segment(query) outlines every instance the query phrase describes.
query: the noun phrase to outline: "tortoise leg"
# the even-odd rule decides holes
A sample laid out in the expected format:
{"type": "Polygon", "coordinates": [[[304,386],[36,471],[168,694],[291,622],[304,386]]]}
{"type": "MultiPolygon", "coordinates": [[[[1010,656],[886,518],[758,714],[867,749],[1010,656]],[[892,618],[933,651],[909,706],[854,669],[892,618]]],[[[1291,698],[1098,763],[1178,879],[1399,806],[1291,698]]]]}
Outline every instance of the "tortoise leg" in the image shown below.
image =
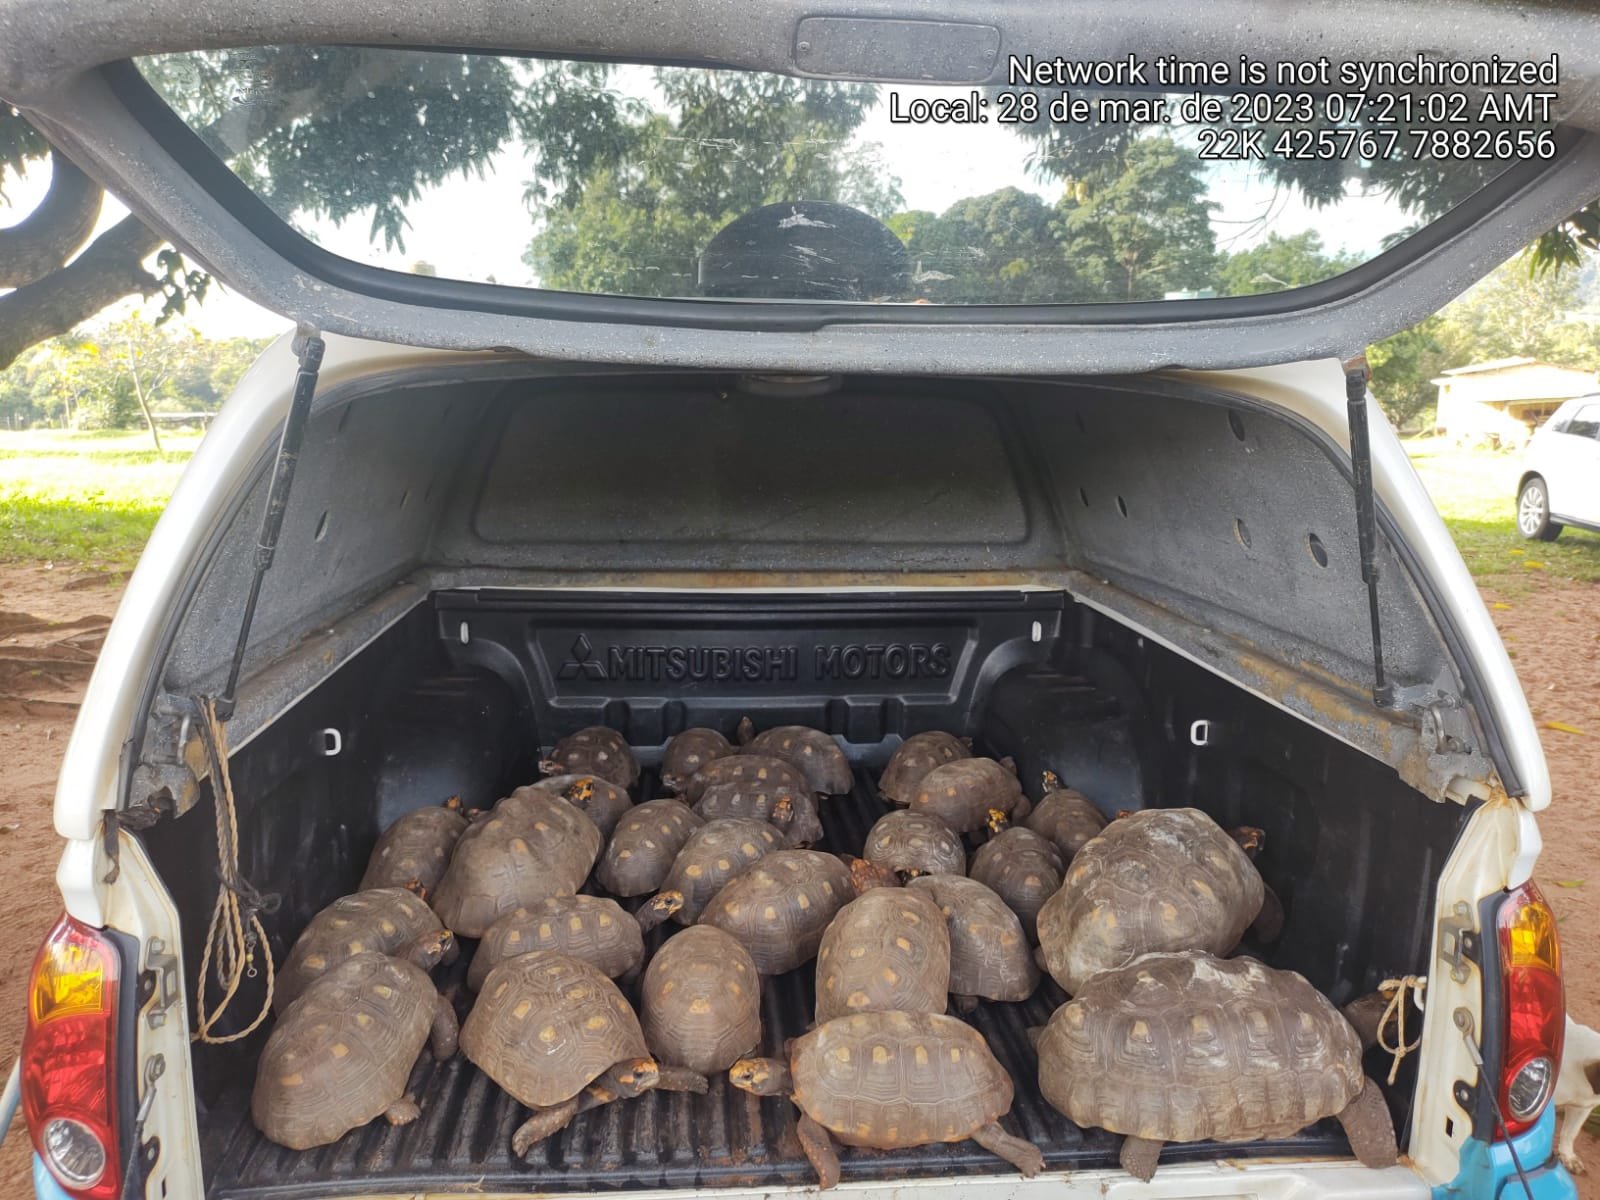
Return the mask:
{"type": "Polygon", "coordinates": [[[1251,932],[1262,942],[1271,944],[1281,938],[1286,918],[1285,911],[1281,900],[1272,888],[1264,885],[1264,893],[1262,906],[1250,928],[1251,932]]]}
{"type": "Polygon", "coordinates": [[[441,995],[436,999],[436,1006],[430,1029],[430,1047],[435,1058],[440,1061],[445,1061],[454,1056],[458,1047],[459,1025],[454,1008],[448,997],[441,995]]]}
{"type": "Polygon", "coordinates": [[[818,1176],[820,1190],[829,1190],[839,1182],[841,1167],[831,1137],[825,1128],[802,1112],[798,1118],[796,1130],[803,1151],[818,1176]]]}
{"type": "Polygon", "coordinates": [[[383,1115],[390,1126],[401,1126],[406,1125],[418,1119],[422,1113],[420,1107],[411,1096],[407,1095],[397,1100],[386,1109],[383,1115]]]}
{"type": "Polygon", "coordinates": [[[1356,998],[1344,1006],[1341,1012],[1358,1034],[1364,1051],[1372,1049],[1377,1043],[1380,1031],[1384,1023],[1390,1001],[1389,997],[1379,989],[1356,998]]]}
{"type": "Polygon", "coordinates": [[[699,1094],[707,1093],[709,1086],[706,1077],[687,1068],[665,1064],[658,1064],[659,1081],[656,1085],[658,1090],[699,1094]]]}
{"type": "Polygon", "coordinates": [[[1337,1115],[1357,1158],[1364,1166],[1376,1168],[1394,1165],[1398,1158],[1397,1142],[1391,1114],[1379,1087],[1369,1078],[1356,1098],[1337,1115]]]}
{"type": "Polygon", "coordinates": [[[555,1106],[533,1110],[532,1115],[512,1134],[512,1152],[519,1158],[525,1158],[528,1152],[534,1145],[565,1128],[579,1111],[579,1097],[575,1096],[555,1106]]]}
{"type": "Polygon", "coordinates": [[[1119,1156],[1120,1163],[1124,1170],[1143,1182],[1149,1182],[1155,1173],[1158,1157],[1164,1142],[1139,1137],[1129,1136],[1124,1138],[1119,1156]]]}
{"type": "Polygon", "coordinates": [[[1009,1133],[996,1120],[970,1134],[974,1141],[992,1153],[1014,1165],[1024,1177],[1032,1178],[1043,1170],[1045,1165],[1042,1152],[1030,1142],[1009,1133]]]}

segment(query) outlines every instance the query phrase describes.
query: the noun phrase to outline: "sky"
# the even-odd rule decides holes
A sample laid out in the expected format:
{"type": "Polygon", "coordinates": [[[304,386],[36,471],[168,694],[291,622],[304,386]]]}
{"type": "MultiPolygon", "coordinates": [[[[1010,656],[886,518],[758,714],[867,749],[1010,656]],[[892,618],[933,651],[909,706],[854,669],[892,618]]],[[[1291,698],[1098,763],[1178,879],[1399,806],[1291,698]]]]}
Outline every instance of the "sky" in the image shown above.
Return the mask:
{"type": "MultiPolygon", "coordinates": [[[[533,228],[522,200],[524,182],[534,174],[534,164],[519,145],[496,154],[483,177],[454,177],[426,190],[408,210],[411,225],[402,251],[370,242],[368,221],[357,216],[338,225],[326,220],[298,220],[301,230],[335,253],[404,271],[421,261],[434,264],[443,275],[523,285],[538,283],[521,257],[533,228]]],[[[854,137],[859,146],[876,146],[881,172],[898,177],[906,208],[941,211],[957,200],[1016,185],[1053,201],[1061,185],[1042,183],[1027,171],[1028,144],[995,124],[949,125],[893,123],[887,101],[875,107],[854,137]]],[[[1363,196],[1353,182],[1342,203],[1313,211],[1294,192],[1276,187],[1250,163],[1207,163],[1208,197],[1219,205],[1212,219],[1219,247],[1232,252],[1251,247],[1272,231],[1287,235],[1314,228],[1321,234],[1325,249],[1377,253],[1383,237],[1403,226],[1407,220],[1384,196],[1363,196]]],[[[285,319],[258,306],[224,284],[179,320],[208,337],[271,336],[289,327],[285,319]]],[[[48,162],[5,184],[9,209],[0,201],[0,228],[22,218],[39,201],[48,185],[48,162]]],[[[965,93],[964,89],[897,86],[903,111],[911,99],[965,93]]],[[[126,214],[122,206],[108,196],[99,227],[108,227],[126,214]]],[[[107,312],[104,319],[117,319],[141,307],[132,299],[107,312]]],[[[142,306],[150,320],[159,314],[159,301],[142,306]]]]}

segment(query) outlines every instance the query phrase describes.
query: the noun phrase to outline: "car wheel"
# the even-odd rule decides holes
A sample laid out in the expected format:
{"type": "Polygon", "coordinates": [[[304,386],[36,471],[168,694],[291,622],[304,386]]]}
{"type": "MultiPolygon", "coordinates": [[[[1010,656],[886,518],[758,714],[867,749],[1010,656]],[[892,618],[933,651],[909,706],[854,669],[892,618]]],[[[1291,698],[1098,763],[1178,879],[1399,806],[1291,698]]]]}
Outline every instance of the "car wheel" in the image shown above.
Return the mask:
{"type": "Polygon", "coordinates": [[[1562,531],[1563,526],[1551,520],[1548,499],[1547,486],[1542,477],[1532,476],[1523,485],[1519,493],[1517,508],[1517,525],[1520,533],[1528,540],[1554,541],[1562,531]]]}

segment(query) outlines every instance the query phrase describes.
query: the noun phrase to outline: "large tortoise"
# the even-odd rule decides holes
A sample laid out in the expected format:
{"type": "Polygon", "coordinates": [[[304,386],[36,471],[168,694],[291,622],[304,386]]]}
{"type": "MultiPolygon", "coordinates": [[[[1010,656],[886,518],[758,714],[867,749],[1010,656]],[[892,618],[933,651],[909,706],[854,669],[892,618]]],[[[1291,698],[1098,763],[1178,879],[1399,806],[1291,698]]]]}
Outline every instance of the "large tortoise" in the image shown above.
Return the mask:
{"type": "Polygon", "coordinates": [[[425,901],[407,889],[396,887],[362,891],[338,898],[315,915],[302,931],[274,978],[273,1007],[281,1013],[316,979],[347,959],[366,952],[405,957],[427,953],[437,946],[439,958],[453,960],[457,951],[450,933],[425,901]]]}
{"type": "Polygon", "coordinates": [[[784,784],[793,789],[811,791],[807,778],[797,765],[769,755],[738,754],[711,761],[684,782],[679,796],[686,804],[695,805],[710,788],[732,783],[776,785],[784,784]]]}
{"type": "Polygon", "coordinates": [[[782,830],[764,821],[752,819],[713,820],[693,832],[675,858],[661,891],[637,911],[638,923],[646,932],[670,916],[681,925],[694,925],[707,904],[728,881],[765,856],[783,848],[782,830]]]}
{"type": "Polygon", "coordinates": [[[930,897],[901,888],[873,888],[843,907],[825,931],[817,955],[815,1018],[818,1024],[854,1012],[889,1011],[944,1013],[948,1005],[951,953],[950,938],[943,913],[930,897]]]}
{"type": "Polygon", "coordinates": [[[660,798],[634,807],[618,825],[596,867],[596,879],[608,892],[620,897],[632,897],[655,892],[661,888],[678,853],[703,820],[679,799],[660,798]]]}
{"type": "Polygon", "coordinates": [[[369,951],[348,957],[310,983],[281,1014],[258,1059],[250,1109],[255,1124],[272,1141],[298,1151],[326,1144],[382,1115],[393,1125],[406,1124],[421,1115],[415,1100],[403,1094],[412,1068],[429,1038],[435,1057],[443,1061],[456,1052],[457,1022],[452,1005],[436,991],[426,971],[437,955],[415,951],[416,962],[369,951]]]}
{"type": "Polygon", "coordinates": [[[368,890],[391,887],[416,887],[425,897],[435,890],[447,867],[456,842],[469,825],[459,796],[451,796],[442,804],[425,806],[404,814],[388,826],[377,840],[357,890],[368,890]]]}
{"type": "Polygon", "coordinates": [[[666,748],[660,768],[661,784],[673,793],[682,793],[690,778],[710,762],[737,754],[737,750],[720,731],[704,727],[693,727],[675,735],[666,748]]]}
{"type": "Polygon", "coordinates": [[[879,778],[878,789],[880,796],[894,804],[905,805],[910,803],[924,777],[932,770],[947,763],[972,756],[970,740],[942,731],[926,731],[907,737],[891,756],[879,778]]]}
{"type": "Polygon", "coordinates": [[[474,953],[467,977],[468,987],[477,992],[492,968],[508,957],[552,949],[589,963],[611,978],[627,981],[635,977],[645,955],[639,920],[608,898],[578,894],[553,897],[503,915],[485,932],[474,953]]]}
{"type": "Polygon", "coordinates": [[[803,848],[821,840],[825,834],[817,810],[815,797],[799,770],[780,760],[752,756],[753,761],[763,765],[741,778],[729,778],[704,787],[694,805],[694,812],[707,821],[729,818],[754,818],[767,821],[781,828],[788,848],[803,848]]]}
{"type": "Polygon", "coordinates": [[[761,1037],[760,978],[753,960],[732,936],[712,926],[696,925],[669,939],[652,957],[641,986],[641,1022],[646,1041],[661,1063],[685,1067],[702,1074],[726,1070],[738,1059],[758,1047],[761,1037]]]}
{"type": "Polygon", "coordinates": [[[964,758],[934,768],[924,776],[909,803],[912,811],[939,817],[958,834],[973,832],[987,827],[995,832],[1004,829],[1016,811],[1026,809],[1026,801],[1012,763],[988,758],[964,758]]]}
{"type": "Polygon", "coordinates": [[[1338,1117],[1360,1162],[1371,1167],[1392,1165],[1398,1156],[1391,1117],[1378,1086],[1363,1074],[1361,1040],[1347,1020],[1298,973],[1268,968],[1251,958],[1220,959],[1200,951],[1149,954],[1092,978],[1075,998],[1058,1009],[1038,1038],[1039,1084],[1045,1098],[1073,1122],[1123,1134],[1122,1165],[1141,1180],[1150,1179],[1163,1141],[1244,1141],[1288,1136],[1327,1116],[1338,1117]]]}
{"type": "Polygon", "coordinates": [[[844,794],[851,790],[853,778],[848,760],[837,742],[829,735],[817,729],[798,725],[779,726],[757,734],[751,719],[745,716],[739,723],[737,735],[741,745],[741,753],[774,757],[790,762],[803,772],[812,791],[819,794],[844,794]]]}
{"type": "Polygon", "coordinates": [[[946,920],[950,941],[950,988],[953,1005],[965,1013],[975,1009],[980,998],[1006,1002],[1025,1001],[1037,988],[1041,975],[1032,957],[1032,948],[1018,916],[992,889],[975,880],[957,875],[941,874],[916,878],[907,885],[907,892],[927,894],[939,907],[946,920]]]}
{"type": "Polygon", "coordinates": [[[1040,909],[1037,920],[1042,965],[1070,996],[1098,972],[1119,967],[1143,952],[1201,950],[1220,955],[1232,951],[1263,906],[1264,886],[1257,871],[1239,844],[1200,809],[1145,809],[1119,818],[1077,853],[1060,888],[1040,909]]]}
{"type": "Polygon", "coordinates": [[[1062,884],[1062,859],[1056,847],[1044,837],[1024,827],[1012,827],[1003,830],[977,850],[970,865],[969,876],[991,888],[1019,916],[1030,941],[1037,941],[1037,921],[1040,910],[1062,884]]]}
{"type": "Polygon", "coordinates": [[[839,1181],[840,1165],[833,1143],[883,1149],[899,1149],[971,1138],[1030,1177],[1044,1169],[1043,1157],[1037,1147],[1005,1131],[998,1119],[1010,1110],[1014,1084],[978,1032],[958,1018],[926,1013],[880,1012],[845,1016],[823,1024],[789,1044],[788,1062],[756,1057],[736,1062],[728,1074],[732,1085],[758,1095],[789,1095],[801,1113],[796,1132],[824,1190],[839,1181]]]}
{"type": "Polygon", "coordinates": [[[888,868],[904,878],[912,878],[926,874],[965,874],[967,864],[966,851],[959,836],[938,816],[901,809],[890,812],[878,820],[867,833],[862,855],[870,861],[888,868]]]}
{"type": "Polygon", "coordinates": [[[578,1112],[655,1088],[705,1092],[706,1079],[683,1068],[659,1066],[650,1055],[636,1015],[613,982],[591,965],[561,953],[547,950],[502,960],[486,977],[478,999],[461,1030],[461,1048],[475,1065],[533,1113],[513,1134],[512,1150],[523,1158],[534,1144],[564,1128],[578,1112]]]}
{"type": "Polygon", "coordinates": [[[540,770],[546,775],[587,774],[598,775],[625,789],[631,789],[640,776],[639,766],[626,739],[618,732],[605,726],[595,725],[581,729],[560,739],[555,745],[548,757],[540,762],[540,770]]]}
{"type": "Polygon", "coordinates": [[[1053,772],[1046,770],[1044,774],[1043,797],[1023,823],[1028,828],[1050,840],[1059,851],[1064,863],[1069,863],[1081,848],[1104,830],[1107,824],[1106,818],[1087,796],[1072,788],[1064,786],[1053,772]]]}

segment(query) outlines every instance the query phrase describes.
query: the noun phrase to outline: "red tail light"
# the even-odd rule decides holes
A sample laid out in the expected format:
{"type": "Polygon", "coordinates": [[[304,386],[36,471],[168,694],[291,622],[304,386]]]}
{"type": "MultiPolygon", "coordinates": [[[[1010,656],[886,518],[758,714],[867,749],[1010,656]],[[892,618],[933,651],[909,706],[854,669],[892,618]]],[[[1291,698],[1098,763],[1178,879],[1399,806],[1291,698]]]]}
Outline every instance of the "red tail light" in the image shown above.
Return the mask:
{"type": "Polygon", "coordinates": [[[116,946],[98,931],[65,915],[45,939],[30,978],[28,1019],[22,1045],[22,1107],[33,1146],[54,1177],[71,1196],[92,1200],[118,1197],[121,1189],[121,1170],[117,1133],[116,1050],[120,964],[116,946]]]}
{"type": "Polygon", "coordinates": [[[1501,906],[1497,917],[1505,1020],[1501,1078],[1499,1084],[1500,1101],[1508,1132],[1514,1136],[1535,1124],[1552,1096],[1561,1057],[1564,1028],[1564,997],[1555,917],[1539,890],[1530,882],[1514,890],[1501,906]]]}

